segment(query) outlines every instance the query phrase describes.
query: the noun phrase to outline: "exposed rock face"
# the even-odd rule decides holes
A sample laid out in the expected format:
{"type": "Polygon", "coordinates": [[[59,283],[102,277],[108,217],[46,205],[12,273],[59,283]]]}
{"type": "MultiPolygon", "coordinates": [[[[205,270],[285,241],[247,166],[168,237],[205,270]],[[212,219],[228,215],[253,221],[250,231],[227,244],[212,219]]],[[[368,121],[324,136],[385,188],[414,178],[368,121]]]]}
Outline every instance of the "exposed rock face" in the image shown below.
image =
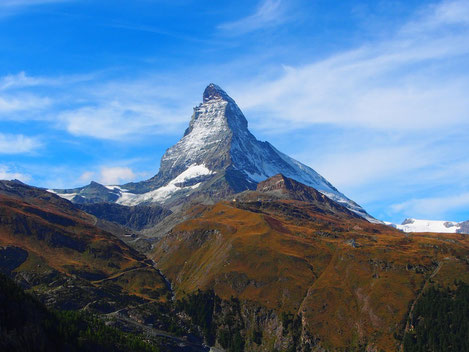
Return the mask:
{"type": "Polygon", "coordinates": [[[469,221],[466,221],[459,223],[460,227],[458,232],[461,233],[465,234],[469,234],[469,221]]]}
{"type": "Polygon", "coordinates": [[[311,187],[305,185],[290,178],[286,177],[281,174],[276,175],[259,183],[256,190],[264,194],[265,195],[277,197],[281,199],[289,199],[306,202],[317,207],[319,212],[321,210],[328,212],[343,215],[341,216],[359,218],[360,216],[346,207],[332,200],[322,193],[311,187]]]}
{"type": "Polygon", "coordinates": [[[275,149],[270,143],[258,141],[248,129],[247,120],[233,99],[228,94],[215,84],[210,84],[203,93],[203,103],[195,107],[190,123],[181,140],[166,151],[162,158],[159,172],[149,180],[117,186],[103,186],[93,183],[86,187],[70,190],[55,190],[61,195],[77,203],[113,202],[124,205],[133,205],[155,202],[166,207],[173,207],[192,199],[199,201],[216,201],[233,194],[247,190],[255,190],[258,183],[279,173],[311,187],[363,217],[374,221],[359,205],[349,199],[311,168],[291,158],[275,149]]]}

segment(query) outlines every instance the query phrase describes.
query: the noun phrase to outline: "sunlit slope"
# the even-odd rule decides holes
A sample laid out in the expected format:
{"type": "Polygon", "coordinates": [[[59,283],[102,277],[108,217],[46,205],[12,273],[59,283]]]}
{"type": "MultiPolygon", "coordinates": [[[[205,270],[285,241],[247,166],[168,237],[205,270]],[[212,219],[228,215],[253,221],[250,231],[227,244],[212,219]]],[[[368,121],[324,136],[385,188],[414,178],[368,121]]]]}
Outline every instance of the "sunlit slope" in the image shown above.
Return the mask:
{"type": "Polygon", "coordinates": [[[132,296],[138,299],[165,299],[166,293],[165,282],[147,259],[112,235],[93,226],[93,217],[77,209],[68,202],[46,192],[23,185],[13,185],[14,190],[2,188],[0,194],[0,247],[0,262],[2,270],[13,276],[27,288],[31,288],[47,296],[51,295],[50,299],[74,308],[79,308],[93,301],[97,305],[117,297],[132,296]]]}
{"type": "Polygon", "coordinates": [[[424,285],[430,281],[449,284],[457,278],[469,282],[469,267],[467,263],[469,252],[469,241],[466,236],[454,234],[418,234],[408,235],[384,225],[374,224],[352,216],[323,212],[311,203],[292,200],[267,200],[254,192],[244,197],[245,201],[222,202],[212,206],[197,206],[190,210],[192,219],[181,223],[157,244],[152,255],[163,272],[172,280],[178,295],[200,289],[212,289],[223,298],[237,297],[243,300],[255,301],[263,306],[280,311],[302,312],[304,326],[328,348],[346,347],[359,342],[366,342],[385,350],[396,350],[398,343],[394,336],[403,330],[409,307],[418,295],[424,285]]]}

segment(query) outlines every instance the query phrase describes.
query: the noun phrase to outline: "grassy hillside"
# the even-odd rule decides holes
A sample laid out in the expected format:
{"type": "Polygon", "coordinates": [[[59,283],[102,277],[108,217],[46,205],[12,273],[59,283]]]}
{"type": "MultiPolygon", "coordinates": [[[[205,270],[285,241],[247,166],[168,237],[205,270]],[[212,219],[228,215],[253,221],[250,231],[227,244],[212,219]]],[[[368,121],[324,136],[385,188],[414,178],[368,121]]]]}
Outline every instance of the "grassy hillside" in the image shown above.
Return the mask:
{"type": "Polygon", "coordinates": [[[92,310],[106,312],[118,309],[130,302],[157,301],[166,300],[168,291],[164,280],[148,259],[134,250],[112,235],[93,226],[94,219],[89,215],[77,209],[69,202],[47,192],[20,184],[8,183],[5,190],[5,181],[0,189],[0,269],[5,273],[15,278],[24,287],[35,291],[43,301],[52,306],[67,309],[78,309],[86,307],[92,310]]]}
{"type": "MultiPolygon", "coordinates": [[[[245,302],[252,302],[277,314],[290,313],[301,318],[302,339],[329,349],[343,350],[367,346],[379,350],[394,351],[399,349],[409,310],[423,288],[436,283],[447,285],[456,279],[469,282],[469,240],[467,236],[456,234],[406,234],[386,226],[373,224],[357,218],[319,212],[308,203],[290,200],[264,200],[257,201],[222,202],[212,206],[196,206],[190,210],[191,219],[176,226],[168,236],[159,241],[151,256],[173,283],[179,298],[197,290],[213,290],[220,297],[227,300],[234,296],[245,302]]],[[[280,327],[270,327],[271,339],[279,339],[274,335],[286,327],[277,321],[280,327]]]]}

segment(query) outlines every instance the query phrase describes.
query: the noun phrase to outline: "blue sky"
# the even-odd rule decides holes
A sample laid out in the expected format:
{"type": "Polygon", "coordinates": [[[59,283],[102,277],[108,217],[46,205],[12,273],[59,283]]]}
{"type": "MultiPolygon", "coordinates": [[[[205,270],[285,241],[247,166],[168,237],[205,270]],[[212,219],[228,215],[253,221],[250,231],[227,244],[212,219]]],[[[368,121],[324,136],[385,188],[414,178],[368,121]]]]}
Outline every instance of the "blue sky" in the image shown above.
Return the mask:
{"type": "Polygon", "coordinates": [[[400,222],[406,217],[460,221],[469,219],[469,1],[362,1],[268,0],[252,1],[152,0],[119,1],[65,0],[1,0],[0,8],[0,178],[18,178],[32,185],[58,188],[84,185],[92,180],[112,184],[149,178],[157,172],[162,153],[181,137],[206,85],[212,81],[221,86],[236,100],[248,119],[251,131],[261,140],[268,140],[280,150],[313,167],[344,193],[380,219],[400,222]]]}

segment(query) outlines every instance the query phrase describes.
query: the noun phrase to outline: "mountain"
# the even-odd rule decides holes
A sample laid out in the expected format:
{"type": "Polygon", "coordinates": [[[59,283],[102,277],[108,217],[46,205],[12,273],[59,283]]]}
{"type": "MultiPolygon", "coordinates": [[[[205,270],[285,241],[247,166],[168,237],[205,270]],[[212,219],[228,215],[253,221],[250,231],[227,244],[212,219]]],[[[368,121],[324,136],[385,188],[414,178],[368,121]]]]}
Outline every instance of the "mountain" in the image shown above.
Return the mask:
{"type": "Polygon", "coordinates": [[[341,193],[331,184],[314,170],[275,149],[270,143],[258,141],[249,131],[247,120],[233,99],[217,85],[209,84],[203,94],[203,102],[195,108],[189,125],[180,141],[166,151],[161,160],[159,172],[149,180],[117,186],[111,185],[104,186],[94,182],[84,187],[66,190],[50,190],[75,203],[113,202],[128,206],[150,203],[157,203],[166,207],[175,209],[189,200],[212,202],[246,190],[255,190],[259,182],[279,173],[304,184],[313,187],[324,195],[370,221],[376,221],[364,209],[341,193]]]}
{"type": "Polygon", "coordinates": [[[231,327],[241,320],[247,351],[273,350],[354,351],[397,351],[414,304],[430,285],[448,287],[458,280],[469,281],[469,266],[467,260],[469,237],[458,234],[438,234],[426,233],[407,236],[392,227],[371,223],[312,188],[281,175],[277,175],[259,183],[256,190],[241,192],[229,200],[210,205],[198,204],[184,211],[185,220],[175,226],[155,243],[154,248],[148,254],[173,284],[176,300],[198,292],[213,292],[222,299],[234,301],[240,308],[232,308],[232,312],[241,312],[243,319],[234,320],[233,313],[227,323],[217,323],[222,331],[232,334],[231,327]],[[297,332],[292,341],[284,337],[287,331],[297,332]],[[255,340],[253,331],[261,331],[261,339],[255,340]]]}
{"type": "Polygon", "coordinates": [[[0,270],[20,283],[24,288],[34,290],[42,301],[55,308],[68,309],[80,309],[86,307],[91,311],[104,312],[120,309],[128,304],[165,300],[169,291],[165,280],[148,259],[110,233],[95,227],[96,218],[76,208],[72,203],[44,190],[13,181],[0,181],[0,270]]]}
{"type": "Polygon", "coordinates": [[[388,223],[389,225],[394,227],[405,232],[422,232],[445,233],[458,233],[469,234],[469,221],[457,222],[447,221],[429,220],[425,220],[409,218],[403,221],[401,225],[388,223]]]}

